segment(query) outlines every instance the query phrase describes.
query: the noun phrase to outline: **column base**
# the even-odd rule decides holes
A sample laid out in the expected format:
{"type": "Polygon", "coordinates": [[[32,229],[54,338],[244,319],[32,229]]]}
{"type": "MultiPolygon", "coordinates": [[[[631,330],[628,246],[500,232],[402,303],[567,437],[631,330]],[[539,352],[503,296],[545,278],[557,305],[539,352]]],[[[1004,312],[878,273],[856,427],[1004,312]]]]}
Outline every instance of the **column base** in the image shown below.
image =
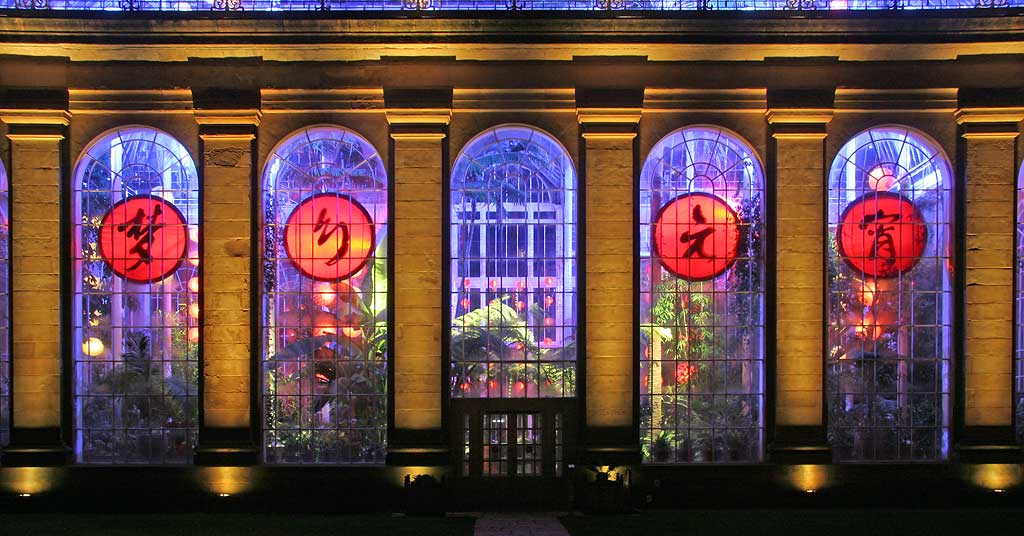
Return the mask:
{"type": "Polygon", "coordinates": [[[259,450],[248,428],[227,428],[225,429],[205,429],[200,431],[198,444],[194,452],[194,464],[200,466],[250,466],[259,464],[259,450]]]}
{"type": "Polygon", "coordinates": [[[957,447],[957,455],[960,461],[966,463],[1019,463],[1024,461],[1024,448],[1017,443],[1013,428],[1009,426],[966,426],[957,447]]]}
{"type": "Polygon", "coordinates": [[[775,436],[768,450],[769,461],[774,463],[787,465],[794,464],[826,464],[832,462],[832,449],[828,443],[826,429],[822,426],[777,426],[775,432],[775,436]]]}
{"type": "Polygon", "coordinates": [[[618,467],[639,464],[642,460],[642,453],[633,427],[590,427],[585,430],[579,451],[579,464],[586,466],[605,466],[618,467]]]}
{"type": "Polygon", "coordinates": [[[50,428],[12,428],[11,433],[11,442],[0,454],[0,465],[11,467],[46,467],[67,465],[73,461],[72,452],[64,442],[62,438],[61,429],[57,427],[50,428]]]}
{"type": "Polygon", "coordinates": [[[386,456],[386,463],[390,466],[405,466],[438,467],[447,466],[452,463],[451,454],[442,429],[404,430],[397,429],[392,432],[386,456]]]}

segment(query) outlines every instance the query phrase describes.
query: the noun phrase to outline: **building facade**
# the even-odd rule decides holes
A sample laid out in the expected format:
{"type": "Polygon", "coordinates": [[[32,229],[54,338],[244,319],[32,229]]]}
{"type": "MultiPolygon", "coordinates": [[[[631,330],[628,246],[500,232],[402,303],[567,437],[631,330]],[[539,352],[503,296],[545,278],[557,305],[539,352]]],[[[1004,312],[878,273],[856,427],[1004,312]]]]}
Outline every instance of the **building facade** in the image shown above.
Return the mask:
{"type": "Polygon", "coordinates": [[[1021,285],[1024,88],[1024,13],[1016,2],[757,2],[680,4],[269,2],[51,2],[4,3],[0,25],[0,111],[5,333],[0,374],[0,493],[82,498],[97,490],[144,497],[167,487],[206,495],[291,500],[347,482],[366,486],[352,506],[389,508],[406,475],[442,478],[452,507],[507,504],[519,495],[547,505],[587,499],[606,477],[634,503],[693,504],[720,499],[805,500],[809,492],[863,503],[935,489],[951,500],[1024,487],[1024,372],[1021,285]]]}

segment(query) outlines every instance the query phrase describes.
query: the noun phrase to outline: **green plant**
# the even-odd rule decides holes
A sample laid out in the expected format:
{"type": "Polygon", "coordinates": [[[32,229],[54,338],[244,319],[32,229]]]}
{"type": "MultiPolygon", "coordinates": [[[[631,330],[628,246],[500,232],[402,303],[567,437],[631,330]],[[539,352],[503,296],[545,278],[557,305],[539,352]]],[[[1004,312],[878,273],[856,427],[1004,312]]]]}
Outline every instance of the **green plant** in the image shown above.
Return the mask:
{"type": "Polygon", "coordinates": [[[124,350],[117,364],[93,378],[86,391],[90,396],[83,397],[82,412],[83,427],[92,431],[85,436],[88,443],[82,450],[99,459],[120,459],[124,461],[145,461],[157,459],[186,461],[192,446],[193,437],[189,430],[195,427],[198,419],[194,378],[197,373],[195,361],[182,359],[174,362],[169,375],[165,375],[162,363],[152,361],[151,338],[148,330],[131,331],[125,335],[124,350]],[[164,430],[158,434],[151,434],[152,429],[164,430]]]}
{"type": "Polygon", "coordinates": [[[387,283],[384,253],[385,241],[381,240],[376,254],[362,278],[355,278],[347,291],[336,294],[332,304],[316,303],[316,292],[307,292],[289,297],[305,325],[297,326],[287,345],[267,357],[265,419],[270,439],[267,447],[269,455],[282,462],[383,461],[384,449],[383,434],[375,432],[387,419],[385,399],[387,376],[387,283]],[[326,328],[315,326],[313,320],[317,313],[340,319],[326,328]]]}

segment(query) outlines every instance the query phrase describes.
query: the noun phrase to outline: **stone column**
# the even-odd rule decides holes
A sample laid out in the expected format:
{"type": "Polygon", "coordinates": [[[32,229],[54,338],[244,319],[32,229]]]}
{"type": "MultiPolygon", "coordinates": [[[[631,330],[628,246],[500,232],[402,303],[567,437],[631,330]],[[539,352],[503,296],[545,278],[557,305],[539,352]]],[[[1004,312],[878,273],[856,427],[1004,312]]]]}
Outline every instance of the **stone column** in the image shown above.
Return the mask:
{"type": "Polygon", "coordinates": [[[832,116],[834,90],[769,90],[767,116],[774,144],[774,169],[776,204],[774,212],[776,223],[776,342],[774,370],[774,401],[774,434],[770,436],[769,455],[774,461],[793,462],[828,462],[831,457],[826,434],[824,381],[825,365],[823,330],[825,324],[824,297],[824,216],[826,177],[825,148],[826,128],[832,116]]]}
{"type": "Polygon", "coordinates": [[[443,367],[442,342],[448,335],[443,329],[448,312],[443,309],[443,279],[447,272],[448,244],[444,242],[444,184],[447,180],[447,129],[451,116],[452,90],[385,89],[385,105],[393,146],[391,172],[394,211],[392,215],[393,265],[393,307],[391,311],[394,346],[390,353],[393,370],[393,420],[391,424],[387,460],[390,465],[441,466],[449,464],[445,417],[448,394],[442,387],[448,371],[443,367]]]}
{"type": "Polygon", "coordinates": [[[32,91],[30,96],[10,93],[0,96],[0,120],[7,124],[11,149],[10,186],[11,318],[12,348],[11,403],[13,416],[10,443],[3,453],[2,465],[38,466],[58,465],[68,462],[70,453],[63,433],[64,427],[62,394],[67,392],[70,371],[62,371],[61,252],[66,251],[61,223],[66,129],[70,122],[67,91],[42,92],[32,91]]]}
{"type": "Polygon", "coordinates": [[[584,149],[581,158],[585,166],[581,174],[580,188],[585,210],[580,233],[585,239],[581,244],[580,253],[585,270],[580,279],[585,305],[582,317],[585,339],[580,348],[581,371],[586,371],[578,384],[585,403],[584,413],[585,425],[581,438],[581,462],[594,465],[620,465],[639,463],[639,416],[635,411],[637,380],[634,373],[637,367],[634,293],[635,283],[635,187],[637,166],[634,146],[643,103],[643,89],[599,90],[576,89],[577,112],[584,149]]]}
{"type": "Polygon", "coordinates": [[[1017,163],[1015,150],[1020,121],[1024,120],[1024,100],[1020,91],[1012,92],[996,90],[960,90],[956,117],[964,142],[966,213],[966,252],[965,339],[962,371],[964,376],[964,425],[958,442],[960,458],[980,462],[1006,461],[1019,458],[1021,453],[1014,440],[1013,419],[1014,332],[1013,319],[1016,235],[1015,223],[1017,163]]]}
{"type": "Polygon", "coordinates": [[[253,325],[252,287],[254,270],[253,239],[257,223],[252,221],[254,185],[259,181],[254,159],[256,134],[260,118],[260,92],[211,89],[192,92],[201,143],[201,193],[200,264],[202,397],[199,439],[194,462],[201,465],[247,465],[257,463],[258,453],[256,433],[259,413],[252,402],[259,392],[257,325],[253,325]]]}

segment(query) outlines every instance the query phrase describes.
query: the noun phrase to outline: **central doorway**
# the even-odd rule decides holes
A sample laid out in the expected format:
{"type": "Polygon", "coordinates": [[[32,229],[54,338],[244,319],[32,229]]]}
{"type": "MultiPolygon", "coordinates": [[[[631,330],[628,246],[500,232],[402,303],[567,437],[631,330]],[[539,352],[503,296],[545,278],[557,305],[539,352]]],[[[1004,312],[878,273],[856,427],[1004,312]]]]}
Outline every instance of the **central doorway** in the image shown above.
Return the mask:
{"type": "Polygon", "coordinates": [[[565,475],[567,458],[571,458],[575,447],[574,423],[575,419],[575,399],[514,400],[452,399],[453,423],[459,424],[452,427],[453,463],[456,473],[461,477],[490,479],[513,478],[521,479],[538,478],[559,478],[565,475]]]}

